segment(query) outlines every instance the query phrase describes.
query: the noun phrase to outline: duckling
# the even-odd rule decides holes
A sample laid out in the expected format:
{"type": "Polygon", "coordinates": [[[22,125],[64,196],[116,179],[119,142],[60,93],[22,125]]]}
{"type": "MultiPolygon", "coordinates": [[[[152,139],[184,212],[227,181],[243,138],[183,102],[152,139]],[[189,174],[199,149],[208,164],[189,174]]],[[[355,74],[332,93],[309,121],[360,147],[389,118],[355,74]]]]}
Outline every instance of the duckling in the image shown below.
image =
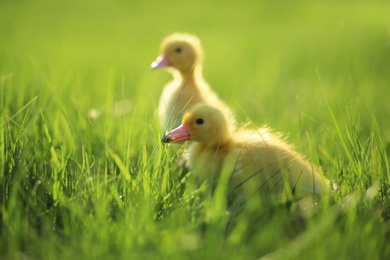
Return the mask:
{"type": "Polygon", "coordinates": [[[233,120],[233,116],[229,109],[211,89],[203,78],[202,73],[203,51],[199,39],[195,36],[183,33],[175,33],[166,37],[161,44],[161,54],[151,65],[151,69],[166,68],[172,74],[174,79],[165,86],[159,101],[158,113],[160,125],[162,129],[177,127],[181,121],[183,112],[195,104],[200,103],[212,104],[233,120]]]}
{"type": "Polygon", "coordinates": [[[231,124],[218,109],[205,104],[197,104],[184,114],[182,125],[163,136],[162,141],[166,143],[176,143],[188,140],[192,141],[185,156],[188,167],[194,171],[196,175],[203,179],[217,178],[226,167],[232,173],[230,187],[240,194],[244,193],[244,197],[258,193],[263,194],[280,194],[285,191],[292,196],[303,197],[307,195],[320,195],[329,191],[329,181],[321,175],[319,169],[305,160],[303,156],[297,152],[278,134],[272,132],[269,128],[251,129],[243,128],[230,130],[231,124]]]}

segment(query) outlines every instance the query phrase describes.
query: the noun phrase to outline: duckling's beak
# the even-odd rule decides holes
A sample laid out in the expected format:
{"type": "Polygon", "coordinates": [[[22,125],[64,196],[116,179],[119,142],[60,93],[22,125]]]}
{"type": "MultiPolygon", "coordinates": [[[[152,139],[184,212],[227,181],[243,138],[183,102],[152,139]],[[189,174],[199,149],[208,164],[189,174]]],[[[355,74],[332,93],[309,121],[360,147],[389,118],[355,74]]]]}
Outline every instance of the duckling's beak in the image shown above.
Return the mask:
{"type": "Polygon", "coordinates": [[[182,125],[178,127],[169,132],[164,134],[162,138],[162,142],[165,143],[173,143],[182,142],[190,139],[190,134],[187,132],[186,125],[182,125]]]}
{"type": "Polygon", "coordinates": [[[156,69],[162,67],[170,66],[170,63],[168,57],[164,55],[160,55],[162,56],[158,56],[156,60],[151,64],[151,69],[156,69]]]}

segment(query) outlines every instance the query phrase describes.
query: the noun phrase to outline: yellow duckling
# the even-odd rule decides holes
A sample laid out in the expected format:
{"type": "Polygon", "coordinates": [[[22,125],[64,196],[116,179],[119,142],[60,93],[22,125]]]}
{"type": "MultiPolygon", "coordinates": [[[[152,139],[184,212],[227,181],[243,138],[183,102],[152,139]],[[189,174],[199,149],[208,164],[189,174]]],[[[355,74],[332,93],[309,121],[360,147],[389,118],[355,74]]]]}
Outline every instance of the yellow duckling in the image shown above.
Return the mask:
{"type": "Polygon", "coordinates": [[[162,41],[161,48],[161,55],[151,64],[151,68],[154,69],[165,67],[172,73],[174,79],[165,86],[159,101],[158,113],[161,129],[177,127],[181,122],[183,111],[198,103],[204,103],[212,105],[216,107],[233,120],[233,117],[229,109],[210,88],[203,78],[202,73],[203,51],[199,39],[195,36],[188,34],[175,33],[168,36],[162,41]]]}
{"type": "Polygon", "coordinates": [[[196,175],[204,179],[209,179],[213,176],[218,177],[222,169],[226,170],[226,167],[231,167],[231,187],[239,194],[243,193],[250,196],[256,193],[265,194],[287,192],[291,195],[300,197],[308,195],[321,195],[329,190],[329,181],[322,176],[317,168],[307,161],[278,135],[273,133],[267,128],[230,130],[232,123],[225,119],[224,115],[217,109],[205,104],[196,104],[184,116],[180,126],[163,136],[162,141],[166,143],[182,142],[188,140],[193,141],[187,150],[186,160],[189,168],[193,170],[196,175]]]}

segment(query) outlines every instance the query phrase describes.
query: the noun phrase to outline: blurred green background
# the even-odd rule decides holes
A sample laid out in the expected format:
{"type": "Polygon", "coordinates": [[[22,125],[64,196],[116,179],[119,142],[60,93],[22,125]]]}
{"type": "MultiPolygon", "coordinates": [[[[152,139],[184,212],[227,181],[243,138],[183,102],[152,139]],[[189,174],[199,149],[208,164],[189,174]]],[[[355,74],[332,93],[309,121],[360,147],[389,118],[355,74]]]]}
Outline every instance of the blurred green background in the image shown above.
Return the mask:
{"type": "Polygon", "coordinates": [[[221,96],[235,108],[239,106],[251,116],[267,122],[275,117],[272,109],[281,105],[285,108],[277,116],[288,119],[296,106],[296,96],[300,98],[301,105],[313,109],[312,102],[316,103],[319,110],[323,111],[324,99],[345,98],[352,102],[361,102],[379,115],[388,118],[390,110],[377,106],[388,104],[386,97],[389,76],[389,4],[385,1],[296,1],[288,3],[280,1],[198,1],[194,2],[162,1],[147,2],[137,1],[3,1],[1,3],[1,75],[14,74],[16,78],[32,74],[40,80],[48,81],[52,88],[65,98],[76,97],[83,100],[84,105],[96,105],[91,103],[105,100],[105,84],[98,81],[107,79],[109,73],[114,73],[117,81],[114,91],[121,93],[122,86],[126,96],[135,96],[156,100],[163,85],[170,77],[163,72],[149,72],[149,65],[158,54],[160,41],[168,34],[174,32],[188,32],[198,35],[202,41],[206,55],[204,69],[205,77],[221,96]],[[82,87],[70,81],[77,77],[82,87]]]}
{"type": "Polygon", "coordinates": [[[390,132],[390,1],[308,1],[232,1],[199,0],[195,1],[83,0],[56,1],[42,0],[0,0],[0,107],[1,111],[0,138],[1,189],[0,200],[0,250],[6,258],[125,258],[131,257],[162,258],[210,258],[223,257],[235,259],[257,258],[281,247],[291,251],[291,258],[307,259],[352,258],[379,259],[390,255],[386,245],[389,240],[389,176],[388,161],[390,132]],[[289,140],[324,169],[326,176],[342,187],[338,200],[352,191],[363,194],[376,180],[381,183],[381,191],[374,201],[366,200],[346,213],[334,215],[332,209],[307,222],[292,221],[286,210],[262,207],[254,225],[251,214],[243,215],[230,236],[225,235],[226,216],[204,226],[211,203],[202,203],[197,194],[184,187],[187,182],[160,144],[161,131],[158,127],[155,111],[162,88],[172,78],[167,72],[150,70],[150,64],[158,56],[161,39],[173,32],[188,32],[200,37],[205,52],[204,75],[212,87],[232,109],[240,122],[251,122],[255,127],[264,124],[289,135],[289,140]],[[246,234],[256,227],[257,232],[248,238],[246,234]]]}

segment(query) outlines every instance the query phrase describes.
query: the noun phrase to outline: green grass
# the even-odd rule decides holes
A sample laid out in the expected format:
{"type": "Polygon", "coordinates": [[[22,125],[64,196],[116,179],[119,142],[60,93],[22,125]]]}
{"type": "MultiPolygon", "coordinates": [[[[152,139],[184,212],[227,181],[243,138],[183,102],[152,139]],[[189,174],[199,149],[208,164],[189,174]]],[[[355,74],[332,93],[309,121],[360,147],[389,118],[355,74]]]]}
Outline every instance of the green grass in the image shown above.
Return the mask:
{"type": "Polygon", "coordinates": [[[255,259],[270,254],[276,259],[384,259],[390,257],[390,172],[389,165],[390,143],[390,18],[390,5],[385,1],[298,1],[294,3],[259,1],[195,1],[191,2],[157,1],[147,3],[143,1],[3,1],[0,6],[0,254],[4,259],[142,259],[210,259],[215,258],[238,259],[255,259]],[[294,206],[274,205],[252,201],[239,216],[226,215],[226,189],[221,182],[213,195],[207,184],[198,185],[194,176],[177,166],[174,154],[160,143],[161,134],[155,112],[162,87],[171,77],[164,71],[149,71],[149,65],[158,55],[160,41],[166,34],[183,30],[201,37],[206,56],[204,68],[205,77],[215,90],[231,107],[240,122],[250,121],[254,127],[264,124],[289,135],[289,140],[304,154],[323,168],[326,176],[341,188],[333,198],[325,198],[318,206],[318,214],[307,219],[295,214],[294,206]],[[127,111],[118,114],[116,106],[124,100],[127,111]],[[99,117],[91,117],[91,111],[99,111],[99,117]]]}

